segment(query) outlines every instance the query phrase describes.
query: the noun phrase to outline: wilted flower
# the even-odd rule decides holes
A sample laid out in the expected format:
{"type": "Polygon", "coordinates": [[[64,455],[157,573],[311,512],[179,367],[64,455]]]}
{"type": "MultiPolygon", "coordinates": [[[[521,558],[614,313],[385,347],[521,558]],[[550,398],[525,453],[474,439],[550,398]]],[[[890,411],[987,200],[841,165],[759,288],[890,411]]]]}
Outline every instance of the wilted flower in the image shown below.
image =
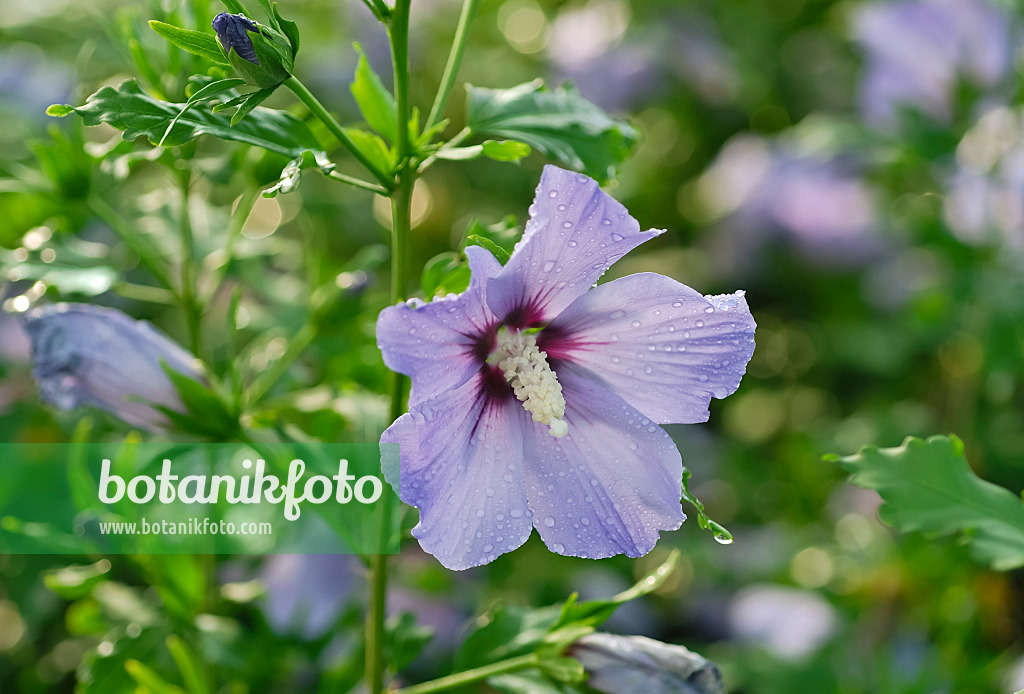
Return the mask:
{"type": "Polygon", "coordinates": [[[82,304],[56,304],[30,310],[20,317],[30,340],[34,375],[43,399],[61,409],[70,410],[81,405],[92,405],[108,411],[129,424],[151,430],[162,429],[167,423],[166,417],[147,403],[180,410],[183,404],[161,365],[197,380],[201,378],[194,365],[195,358],[146,321],[136,321],[118,310],[82,304]]]}
{"type": "Polygon", "coordinates": [[[658,423],[707,421],[710,398],[724,398],[737,388],[753,349],[754,323],[742,293],[707,297],[667,277],[651,273],[631,275],[589,290],[609,266],[634,247],[664,232],[642,231],[626,210],[588,177],[548,166],[544,172],[524,235],[504,268],[482,247],[466,248],[473,278],[467,291],[428,303],[415,300],[383,310],[376,330],[386,365],[413,378],[409,410],[386,431],[381,442],[400,442],[400,462],[385,459],[385,473],[404,501],[420,509],[420,521],[413,532],[424,548],[452,570],[484,564],[524,543],[535,526],[548,547],[559,554],[597,558],[623,553],[636,558],[652,549],[661,530],[678,528],[684,518],[680,505],[682,464],[674,443],[658,423]]]}
{"type": "Polygon", "coordinates": [[[250,84],[265,89],[275,87],[290,76],[295,52],[294,48],[287,38],[270,28],[258,24],[244,15],[222,12],[213,19],[212,25],[231,65],[239,76],[250,84]]]}
{"type": "Polygon", "coordinates": [[[623,636],[601,633],[593,633],[578,640],[570,649],[570,654],[580,661],[588,675],[587,684],[589,688],[610,694],[641,692],[645,694],[725,694],[721,673],[713,663],[682,646],[667,644],[641,636],[623,636]]]}

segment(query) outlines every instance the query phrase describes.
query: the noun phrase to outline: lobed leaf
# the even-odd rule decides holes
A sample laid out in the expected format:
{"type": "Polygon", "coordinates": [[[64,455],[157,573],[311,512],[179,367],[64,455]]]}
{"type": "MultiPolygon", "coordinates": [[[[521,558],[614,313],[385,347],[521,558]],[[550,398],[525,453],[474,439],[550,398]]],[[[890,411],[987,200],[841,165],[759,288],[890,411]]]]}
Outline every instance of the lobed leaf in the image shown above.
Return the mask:
{"type": "Polygon", "coordinates": [[[300,156],[303,151],[320,149],[315,137],[303,121],[286,112],[262,108],[255,109],[246,119],[232,127],[228,116],[197,110],[185,110],[185,105],[161,101],[145,93],[135,80],[127,80],[116,88],[108,86],[91,95],[83,106],[67,107],[82,117],[86,125],[108,124],[124,132],[123,138],[130,141],[144,135],[153,144],[161,143],[165,146],[181,145],[203,134],[260,147],[293,158],[300,156]]]}
{"type": "Polygon", "coordinates": [[[1024,566],[1024,505],[1020,497],[1001,487],[981,479],[969,468],[961,439],[951,436],[932,436],[927,441],[909,436],[900,447],[884,449],[870,446],[849,457],[826,456],[826,460],[839,461],[851,474],[851,482],[864,488],[877,490],[884,502],[879,512],[882,519],[902,532],[917,531],[936,534],[963,533],[962,539],[970,547],[975,558],[997,570],[1007,570],[1024,566]]]}
{"type": "Polygon", "coordinates": [[[540,79],[505,90],[487,89],[468,85],[467,125],[476,134],[498,136],[529,145],[560,164],[584,173],[603,183],[614,178],[616,166],[625,160],[639,139],[638,132],[626,123],[614,119],[597,106],[583,98],[577,90],[570,86],[549,90],[540,79]]]}

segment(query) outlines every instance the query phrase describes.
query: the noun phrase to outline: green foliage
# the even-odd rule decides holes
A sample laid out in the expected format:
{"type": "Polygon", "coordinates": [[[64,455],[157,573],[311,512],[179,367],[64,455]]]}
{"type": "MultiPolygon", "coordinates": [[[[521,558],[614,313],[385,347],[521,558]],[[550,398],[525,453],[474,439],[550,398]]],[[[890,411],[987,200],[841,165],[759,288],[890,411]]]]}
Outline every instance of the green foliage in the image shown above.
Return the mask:
{"type": "Polygon", "coordinates": [[[395,98],[383,84],[380,78],[371,67],[361,46],[357,42],[354,47],[359,56],[350,90],[367,124],[390,141],[395,142],[397,135],[395,98]]]}
{"type": "Polygon", "coordinates": [[[246,120],[232,127],[229,118],[216,114],[191,110],[184,113],[185,105],[162,101],[145,94],[135,80],[127,80],[117,87],[104,87],[88,98],[84,106],[59,108],[54,112],[67,113],[74,112],[81,116],[86,125],[108,124],[124,132],[123,138],[130,141],[144,135],[151,143],[169,147],[183,144],[203,134],[260,147],[292,157],[299,157],[304,150],[318,150],[319,146],[312,133],[304,123],[289,113],[261,108],[255,109],[246,120]]]}
{"type": "Polygon", "coordinates": [[[434,257],[425,264],[422,274],[421,285],[425,295],[429,298],[446,295],[450,293],[460,293],[468,287],[471,275],[468,263],[460,253],[452,252],[444,252],[434,257]]]}
{"type": "MultiPolygon", "coordinates": [[[[577,640],[608,620],[620,605],[657,591],[676,570],[681,555],[674,550],[663,563],[629,589],[608,599],[580,603],[574,593],[564,604],[530,609],[501,605],[477,620],[477,628],[466,637],[456,654],[455,671],[464,671],[499,661],[535,653],[538,660],[537,670],[548,689],[540,687],[533,691],[573,691],[561,689],[561,685],[574,685],[582,682],[585,674],[576,660],[563,656],[564,651],[577,640]]],[[[526,686],[537,674],[529,673],[503,677],[498,680],[504,691],[528,691],[517,687],[526,686]]]]}
{"type": "Polygon", "coordinates": [[[404,611],[399,615],[392,617],[386,625],[385,656],[395,671],[400,671],[404,669],[418,656],[434,636],[432,628],[422,626],[417,623],[415,615],[404,611]]]}
{"type": "Polygon", "coordinates": [[[623,162],[639,139],[639,134],[628,124],[615,120],[601,109],[582,97],[574,87],[568,86],[548,90],[540,79],[505,90],[468,86],[467,125],[475,134],[499,136],[529,145],[560,164],[582,172],[604,183],[614,178],[616,166],[623,162]]]}
{"type": "Polygon", "coordinates": [[[855,455],[842,458],[827,456],[830,461],[840,461],[851,474],[851,481],[859,486],[878,491],[885,502],[880,510],[881,518],[902,532],[921,532],[935,534],[963,533],[963,542],[969,545],[975,559],[1002,571],[1024,566],[1024,506],[1020,498],[1003,488],[980,479],[971,470],[965,457],[963,443],[955,436],[933,436],[925,441],[909,436],[899,448],[880,449],[873,446],[865,447],[855,455]]]}
{"type": "Polygon", "coordinates": [[[528,156],[531,152],[530,146],[524,143],[511,140],[498,141],[494,140],[488,140],[480,144],[463,147],[456,147],[441,149],[436,152],[436,158],[454,161],[464,161],[478,158],[482,156],[498,161],[511,162],[516,162],[528,156]]]}
{"type": "Polygon", "coordinates": [[[238,75],[248,83],[261,89],[273,89],[290,76],[294,66],[294,55],[293,48],[287,37],[275,30],[258,24],[259,32],[248,32],[257,61],[255,64],[239,56],[233,47],[227,53],[227,60],[238,75]]]}
{"type": "Polygon", "coordinates": [[[216,440],[230,440],[236,437],[240,431],[239,419],[231,403],[212,387],[194,380],[164,365],[164,371],[177,391],[185,409],[184,413],[164,407],[157,408],[181,430],[191,432],[216,440]]]}
{"type": "Polygon", "coordinates": [[[152,30],[175,46],[192,54],[206,59],[216,64],[227,65],[229,64],[222,47],[215,36],[209,33],[191,30],[175,26],[156,20],[150,20],[149,25],[152,30]]]}

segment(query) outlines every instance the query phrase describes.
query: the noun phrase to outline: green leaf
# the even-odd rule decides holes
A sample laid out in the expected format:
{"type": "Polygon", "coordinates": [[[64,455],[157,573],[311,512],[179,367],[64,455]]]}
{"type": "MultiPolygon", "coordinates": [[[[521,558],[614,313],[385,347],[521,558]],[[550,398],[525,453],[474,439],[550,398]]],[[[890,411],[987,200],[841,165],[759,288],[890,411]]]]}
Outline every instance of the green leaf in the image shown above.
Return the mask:
{"type": "Polygon", "coordinates": [[[185,29],[155,20],[149,20],[149,26],[155,32],[175,46],[192,54],[206,59],[218,64],[225,65],[229,64],[223,49],[214,34],[185,29]]]}
{"type": "Polygon", "coordinates": [[[229,12],[237,14],[242,14],[248,17],[253,17],[238,0],[221,0],[229,12]]]}
{"type": "Polygon", "coordinates": [[[918,531],[933,534],[963,533],[963,541],[969,545],[975,558],[997,570],[1010,570],[1024,565],[1024,505],[1020,497],[1001,487],[980,479],[972,471],[965,457],[963,444],[958,437],[932,436],[927,441],[909,436],[899,448],[880,449],[872,446],[864,448],[855,455],[842,458],[827,455],[825,460],[838,461],[851,473],[851,483],[878,491],[884,502],[879,512],[882,519],[902,532],[918,531]]]}
{"type": "Polygon", "coordinates": [[[483,155],[493,160],[505,162],[516,162],[528,156],[531,152],[531,147],[525,143],[512,140],[503,140],[501,141],[489,140],[482,143],[482,147],[483,155]]]}
{"type": "Polygon", "coordinates": [[[95,586],[107,579],[111,566],[110,561],[103,559],[93,564],[87,565],[72,565],[48,571],[42,575],[45,586],[62,598],[69,599],[77,599],[90,594],[95,586]]]}
{"type": "Polygon", "coordinates": [[[178,113],[169,123],[158,145],[163,145],[163,143],[172,130],[174,126],[185,113],[194,106],[202,101],[211,99],[224,92],[239,86],[246,84],[244,80],[237,78],[228,78],[208,83],[196,91],[186,102],[178,113]]]}
{"type": "Polygon", "coordinates": [[[198,660],[186,643],[179,636],[172,634],[164,641],[176,664],[184,682],[191,694],[208,694],[209,690],[198,660]]]}
{"type": "Polygon", "coordinates": [[[134,659],[128,659],[125,663],[125,670],[141,689],[156,694],[187,694],[184,689],[168,683],[153,669],[139,661],[134,659]]]}
{"type": "Polygon", "coordinates": [[[467,124],[474,133],[502,137],[528,144],[560,164],[587,174],[603,183],[614,178],[616,166],[625,160],[638,140],[638,133],[626,123],[615,120],[600,108],[584,99],[575,88],[569,86],[550,91],[538,80],[505,90],[487,89],[468,85],[467,124]]]}
{"type": "Polygon", "coordinates": [[[275,92],[275,88],[269,88],[256,91],[244,96],[243,100],[239,104],[237,109],[230,119],[230,125],[234,127],[271,95],[275,92]]]}
{"type": "Polygon", "coordinates": [[[63,117],[69,115],[74,112],[74,108],[65,104],[52,104],[46,108],[46,114],[53,117],[63,117]]]}
{"type": "Polygon", "coordinates": [[[363,50],[359,44],[355,42],[354,47],[359,57],[353,81],[350,86],[351,92],[366,122],[372,128],[392,142],[396,141],[397,130],[395,98],[383,84],[370,65],[363,50]]]}
{"type": "Polygon", "coordinates": [[[703,503],[689,490],[689,481],[692,476],[691,472],[688,468],[684,467],[682,484],[683,488],[682,493],[682,498],[692,505],[697,510],[699,526],[704,529],[711,530],[716,540],[722,544],[731,544],[733,541],[733,536],[731,532],[722,525],[709,517],[705,512],[703,503]]]}
{"type": "Polygon", "coordinates": [[[488,249],[499,261],[503,265],[507,262],[521,236],[522,230],[518,227],[516,217],[513,215],[509,215],[497,223],[486,225],[475,219],[471,221],[467,229],[465,246],[478,245],[488,249]]]}
{"type": "Polygon", "coordinates": [[[297,25],[294,21],[286,20],[279,14],[277,3],[272,3],[273,16],[276,20],[280,31],[284,34],[291,44],[293,58],[297,55],[300,45],[300,37],[297,25]]]}
{"type": "Polygon", "coordinates": [[[606,621],[618,607],[625,603],[654,592],[669,578],[676,569],[680,556],[679,550],[674,549],[662,564],[641,579],[632,587],[608,599],[578,603],[574,594],[563,606],[557,626],[578,625],[595,627],[606,621]]]}
{"type": "Polygon", "coordinates": [[[302,151],[320,149],[317,141],[305,123],[289,113],[261,108],[255,109],[249,118],[233,128],[227,116],[193,110],[181,116],[168,133],[168,127],[184,105],[157,100],[146,94],[134,80],[128,80],[116,88],[108,86],[91,95],[83,106],[71,108],[82,117],[86,125],[105,123],[124,131],[123,139],[132,140],[145,135],[153,145],[163,140],[163,146],[176,146],[189,141],[203,134],[256,146],[283,154],[291,158],[301,155],[302,151]]]}
{"type": "Polygon", "coordinates": [[[466,670],[500,660],[526,654],[534,651],[543,643],[547,634],[558,622],[562,608],[556,605],[537,609],[526,609],[514,606],[501,606],[478,618],[478,628],[468,636],[455,655],[455,671],[466,670]]]}
{"type": "Polygon", "coordinates": [[[447,148],[438,150],[434,155],[437,159],[453,161],[464,161],[478,158],[484,154],[484,150],[482,145],[471,145],[473,146],[447,148]]]}
{"type": "Polygon", "coordinates": [[[380,170],[386,172],[391,172],[394,167],[393,157],[387,143],[377,135],[357,128],[343,128],[345,133],[356,147],[380,170]]]}
{"type": "Polygon", "coordinates": [[[394,670],[399,671],[411,664],[433,637],[433,629],[417,624],[415,615],[403,612],[400,616],[391,618],[386,626],[387,639],[386,644],[386,660],[394,670]]]}
{"type": "Polygon", "coordinates": [[[179,427],[185,430],[213,437],[222,436],[230,436],[238,431],[238,417],[233,414],[229,405],[210,388],[203,384],[162,364],[163,370],[175,388],[185,408],[185,413],[179,412],[163,407],[157,408],[179,427]]]}
{"type": "Polygon", "coordinates": [[[488,679],[487,684],[501,692],[508,694],[576,694],[582,690],[560,682],[554,682],[536,669],[531,669],[515,673],[496,676],[488,679]]]}
{"type": "Polygon", "coordinates": [[[468,264],[461,254],[453,252],[446,252],[436,256],[425,264],[421,280],[422,287],[428,299],[437,296],[444,296],[450,293],[459,293],[468,288],[471,274],[468,264]]]}
{"type": "Polygon", "coordinates": [[[505,265],[508,261],[510,257],[510,253],[489,239],[479,235],[473,234],[466,237],[466,246],[472,246],[474,245],[482,247],[491,252],[501,265],[505,265]]]}
{"type": "Polygon", "coordinates": [[[584,669],[581,663],[573,658],[569,657],[557,657],[543,659],[538,663],[539,670],[552,679],[561,682],[572,684],[578,684],[583,682],[586,676],[584,669]]]}

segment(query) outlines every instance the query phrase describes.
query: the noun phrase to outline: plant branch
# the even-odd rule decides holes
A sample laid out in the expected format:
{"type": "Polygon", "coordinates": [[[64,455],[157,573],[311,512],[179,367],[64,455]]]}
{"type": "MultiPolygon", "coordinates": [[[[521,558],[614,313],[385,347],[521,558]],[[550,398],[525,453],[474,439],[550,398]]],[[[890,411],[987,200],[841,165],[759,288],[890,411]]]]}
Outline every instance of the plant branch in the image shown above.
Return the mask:
{"type": "Polygon", "coordinates": [[[338,122],[305,86],[295,76],[290,76],[282,84],[293,92],[328,129],[351,154],[358,161],[373,174],[385,189],[390,190],[394,189],[394,182],[387,173],[380,170],[355,144],[348,136],[338,122]]]}
{"type": "Polygon", "coordinates": [[[373,192],[385,196],[389,195],[390,191],[382,186],[340,173],[333,171],[327,177],[350,185],[355,187],[373,192]]]}
{"type": "Polygon", "coordinates": [[[517,657],[454,674],[430,681],[396,690],[393,694],[430,694],[455,688],[483,680],[496,675],[514,672],[534,667],[538,664],[540,658],[534,653],[517,657]]]}
{"type": "Polygon", "coordinates": [[[428,130],[436,124],[442,118],[455,83],[464,53],[468,43],[469,29],[479,5],[479,0],[464,0],[455,36],[442,78],[441,83],[425,125],[424,131],[428,130]]]}

